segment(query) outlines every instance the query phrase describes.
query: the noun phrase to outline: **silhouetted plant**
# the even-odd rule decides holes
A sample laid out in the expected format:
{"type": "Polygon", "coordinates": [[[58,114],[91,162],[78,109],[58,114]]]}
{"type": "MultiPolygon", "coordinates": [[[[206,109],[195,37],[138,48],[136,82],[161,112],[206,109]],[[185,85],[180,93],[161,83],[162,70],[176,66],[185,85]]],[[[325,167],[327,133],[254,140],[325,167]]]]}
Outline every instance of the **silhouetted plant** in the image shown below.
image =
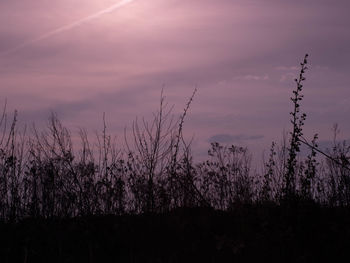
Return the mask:
{"type": "Polygon", "coordinates": [[[302,130],[306,117],[305,113],[300,114],[300,103],[303,97],[301,93],[305,79],[304,74],[307,68],[307,61],[308,55],[306,54],[302,63],[301,64],[301,68],[298,79],[295,79],[296,84],[296,88],[293,92],[293,96],[290,98],[293,103],[293,111],[289,114],[292,116],[291,120],[292,126],[292,130],[290,133],[290,142],[288,150],[288,156],[286,173],[284,179],[283,195],[283,199],[291,201],[291,200],[296,198],[296,180],[297,170],[296,172],[297,164],[297,153],[300,152],[300,138],[303,134],[302,130]]]}
{"type": "Polygon", "coordinates": [[[265,166],[266,171],[264,172],[264,176],[262,184],[262,186],[259,198],[261,202],[269,202],[273,201],[273,191],[272,186],[273,188],[272,181],[275,176],[275,171],[276,169],[275,164],[276,166],[275,159],[276,153],[275,148],[276,144],[273,141],[270,150],[269,158],[265,166]]]}
{"type": "Polygon", "coordinates": [[[350,204],[350,170],[348,165],[350,158],[350,145],[348,145],[346,141],[340,142],[337,141],[337,135],[339,132],[338,126],[336,124],[334,127],[334,132],[333,145],[332,149],[328,151],[329,158],[326,159],[326,163],[327,183],[330,187],[329,192],[329,199],[332,205],[336,205],[347,206],[350,204]]]}
{"type": "Polygon", "coordinates": [[[212,207],[225,210],[238,203],[248,203],[252,201],[253,191],[253,181],[250,173],[251,157],[246,148],[238,147],[235,146],[227,147],[222,146],[218,143],[211,143],[212,148],[207,152],[211,159],[204,162],[199,165],[199,172],[201,176],[201,191],[207,200],[210,200],[212,207]]]}
{"type": "MultiPolygon", "coordinates": [[[[167,107],[165,103],[165,98],[161,92],[159,111],[153,114],[153,119],[150,124],[143,119],[141,127],[137,119],[132,125],[132,129],[136,159],[133,157],[128,161],[137,161],[139,168],[134,172],[138,172],[138,174],[133,174],[134,178],[133,183],[135,184],[132,188],[134,192],[135,196],[141,194],[142,198],[147,198],[141,202],[146,206],[141,209],[145,212],[154,212],[156,207],[155,198],[155,192],[157,187],[157,183],[161,178],[170,160],[170,154],[174,145],[174,131],[175,127],[171,113],[172,108],[167,107]]],[[[132,149],[128,146],[128,151],[134,154],[132,149]]]]}
{"type": "Polygon", "coordinates": [[[300,193],[302,199],[307,200],[313,200],[314,195],[313,191],[315,191],[315,184],[314,186],[317,170],[317,164],[316,155],[317,153],[315,149],[318,147],[316,140],[317,140],[319,135],[315,134],[311,143],[312,146],[311,151],[307,158],[305,162],[306,164],[306,168],[304,174],[301,176],[300,181],[301,186],[300,193]]]}

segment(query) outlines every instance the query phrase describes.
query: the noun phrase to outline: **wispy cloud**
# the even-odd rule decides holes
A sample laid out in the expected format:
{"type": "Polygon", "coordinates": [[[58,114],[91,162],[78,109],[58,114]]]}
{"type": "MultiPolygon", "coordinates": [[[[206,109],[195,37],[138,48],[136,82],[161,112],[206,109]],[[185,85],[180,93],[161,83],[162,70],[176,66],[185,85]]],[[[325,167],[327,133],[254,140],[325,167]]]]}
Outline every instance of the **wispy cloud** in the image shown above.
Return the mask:
{"type": "Polygon", "coordinates": [[[114,11],[115,10],[120,8],[136,0],[122,0],[117,3],[109,7],[98,12],[71,23],[46,33],[40,36],[22,43],[12,48],[1,53],[0,52],[0,56],[4,56],[21,49],[25,47],[51,37],[62,32],[70,30],[81,25],[94,19],[98,18],[103,15],[114,11]]]}
{"type": "Polygon", "coordinates": [[[263,139],[265,137],[262,135],[249,135],[239,134],[235,135],[227,134],[216,134],[209,138],[209,142],[229,143],[236,143],[244,141],[248,141],[255,140],[263,139]]]}
{"type": "Polygon", "coordinates": [[[296,76],[296,74],[291,72],[290,72],[283,74],[280,78],[280,82],[284,82],[288,80],[289,82],[289,80],[293,80],[296,76]]]}
{"type": "Polygon", "coordinates": [[[283,71],[296,71],[300,69],[298,66],[279,66],[275,68],[276,70],[283,71]]]}
{"type": "Polygon", "coordinates": [[[240,76],[233,78],[236,80],[256,80],[254,81],[268,80],[269,78],[270,77],[266,74],[262,75],[255,75],[247,74],[249,75],[240,76]]]}

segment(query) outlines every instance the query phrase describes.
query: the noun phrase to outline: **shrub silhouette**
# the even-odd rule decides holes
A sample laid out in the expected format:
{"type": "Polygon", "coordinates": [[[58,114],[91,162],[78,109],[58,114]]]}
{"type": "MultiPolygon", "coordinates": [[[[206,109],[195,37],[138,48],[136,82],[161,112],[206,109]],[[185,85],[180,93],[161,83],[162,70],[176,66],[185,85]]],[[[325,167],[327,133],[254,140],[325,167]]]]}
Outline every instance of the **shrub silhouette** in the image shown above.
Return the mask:
{"type": "Polygon", "coordinates": [[[183,136],[183,128],[195,91],[189,99],[182,114],[177,118],[172,114],[172,108],[167,105],[165,96],[161,93],[159,109],[155,112],[151,121],[135,119],[132,126],[132,139],[128,141],[126,149],[120,149],[114,142],[112,136],[107,133],[107,125],[103,116],[103,132],[96,135],[97,147],[93,147],[85,130],[79,130],[80,148],[73,145],[70,131],[61,123],[56,114],[50,116],[46,129],[39,131],[34,126],[31,133],[17,128],[17,112],[14,112],[11,122],[5,106],[0,121],[1,134],[0,139],[0,219],[6,221],[17,221],[27,217],[36,218],[65,218],[94,215],[118,215],[165,212],[179,208],[208,207],[225,211],[232,210],[239,205],[266,204],[284,205],[304,201],[333,207],[350,205],[349,145],[345,142],[340,144],[335,137],[333,148],[324,153],[317,148],[317,134],[309,144],[302,133],[306,115],[300,109],[308,55],[302,61],[299,76],[296,80],[296,87],[291,98],[293,109],[291,113],[292,130],[281,144],[272,143],[269,156],[260,175],[253,171],[251,164],[251,155],[247,149],[233,145],[228,146],[212,143],[208,155],[208,160],[194,164],[191,149],[191,142],[186,142],[183,136]],[[311,151],[305,159],[298,155],[301,144],[306,144],[311,151]],[[325,156],[324,160],[315,154],[325,156]]]}

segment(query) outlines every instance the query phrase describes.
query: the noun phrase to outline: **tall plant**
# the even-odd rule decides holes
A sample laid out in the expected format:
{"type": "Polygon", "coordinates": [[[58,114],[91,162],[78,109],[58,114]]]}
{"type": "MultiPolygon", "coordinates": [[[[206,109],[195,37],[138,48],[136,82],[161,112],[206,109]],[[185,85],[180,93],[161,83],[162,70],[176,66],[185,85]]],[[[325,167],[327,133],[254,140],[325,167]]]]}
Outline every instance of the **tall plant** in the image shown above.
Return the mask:
{"type": "Polygon", "coordinates": [[[303,83],[305,80],[304,74],[307,69],[308,58],[308,54],[306,54],[301,64],[301,69],[299,75],[299,77],[295,79],[296,84],[296,88],[293,92],[293,96],[290,98],[293,104],[293,111],[289,113],[291,116],[292,130],[290,133],[290,141],[288,151],[287,167],[285,177],[284,175],[283,195],[282,197],[286,200],[290,200],[296,198],[296,178],[297,170],[296,172],[297,162],[297,155],[300,151],[300,139],[303,135],[303,128],[304,122],[306,118],[306,114],[300,112],[300,103],[304,96],[301,94],[303,87],[303,83]]]}

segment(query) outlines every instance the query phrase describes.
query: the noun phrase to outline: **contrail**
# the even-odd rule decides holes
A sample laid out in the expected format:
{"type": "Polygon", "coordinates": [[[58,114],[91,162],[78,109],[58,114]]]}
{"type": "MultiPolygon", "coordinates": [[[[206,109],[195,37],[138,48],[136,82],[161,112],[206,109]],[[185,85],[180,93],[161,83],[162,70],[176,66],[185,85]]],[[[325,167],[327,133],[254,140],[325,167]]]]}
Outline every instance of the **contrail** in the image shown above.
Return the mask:
{"type": "Polygon", "coordinates": [[[135,0],[121,0],[121,1],[105,9],[86,17],[74,22],[51,31],[31,40],[27,41],[12,48],[6,51],[2,52],[0,52],[0,56],[3,56],[14,52],[15,51],[19,50],[27,46],[48,38],[57,34],[71,29],[81,25],[82,24],[89,21],[97,18],[104,14],[105,14],[109,13],[126,5],[134,1],[135,0]]]}

